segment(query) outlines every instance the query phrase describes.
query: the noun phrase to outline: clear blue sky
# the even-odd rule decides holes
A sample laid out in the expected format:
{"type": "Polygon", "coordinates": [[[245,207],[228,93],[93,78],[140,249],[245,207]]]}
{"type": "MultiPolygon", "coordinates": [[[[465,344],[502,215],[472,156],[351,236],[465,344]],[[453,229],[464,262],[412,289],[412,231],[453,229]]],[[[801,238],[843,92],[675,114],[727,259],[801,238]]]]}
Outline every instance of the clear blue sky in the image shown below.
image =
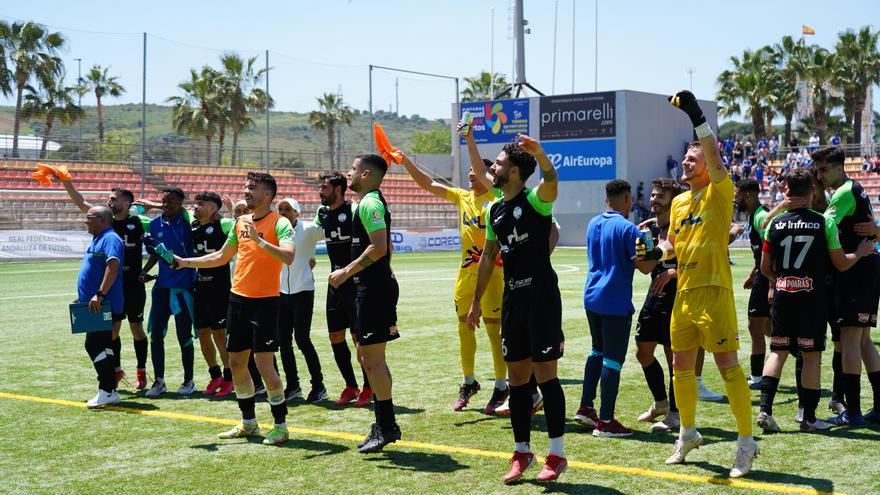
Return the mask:
{"type": "MultiPolygon", "coordinates": [[[[499,0],[343,0],[272,2],[194,1],[108,2],[47,0],[33,3],[17,2],[0,7],[1,18],[35,20],[66,33],[70,42],[64,57],[71,83],[76,80],[76,58],[83,58],[83,70],[94,64],[109,65],[129,91],[120,102],[141,102],[142,31],[148,33],[147,102],[159,103],[176,92],[176,84],[188,76],[188,68],[215,62],[224,49],[257,56],[262,67],[264,49],[270,49],[270,89],[279,110],[314,110],[316,96],[325,91],[334,92],[341,88],[347,101],[355,108],[367,109],[367,64],[383,65],[461,77],[489,69],[491,61],[491,10],[494,6],[494,69],[509,75],[512,64],[512,42],[509,36],[509,1],[499,0]]],[[[714,98],[716,76],[729,65],[730,56],[777,41],[785,34],[800,36],[802,23],[813,27],[817,34],[807,40],[831,48],[839,31],[869,24],[880,28],[880,13],[875,0],[850,1],[842,9],[839,3],[812,1],[615,1],[599,0],[598,50],[598,90],[628,89],[668,94],[689,85],[688,68],[693,68],[693,90],[700,98],[714,98]]],[[[554,0],[525,0],[525,15],[532,33],[526,36],[527,79],[546,94],[553,93],[554,0]]],[[[447,118],[454,95],[452,82],[399,75],[399,112],[447,118]]],[[[594,91],[595,0],[576,0],[574,92],[594,91]]],[[[572,91],[572,0],[559,0],[555,94],[572,91]]],[[[387,109],[395,103],[395,74],[377,71],[374,78],[374,108],[387,109]]]]}

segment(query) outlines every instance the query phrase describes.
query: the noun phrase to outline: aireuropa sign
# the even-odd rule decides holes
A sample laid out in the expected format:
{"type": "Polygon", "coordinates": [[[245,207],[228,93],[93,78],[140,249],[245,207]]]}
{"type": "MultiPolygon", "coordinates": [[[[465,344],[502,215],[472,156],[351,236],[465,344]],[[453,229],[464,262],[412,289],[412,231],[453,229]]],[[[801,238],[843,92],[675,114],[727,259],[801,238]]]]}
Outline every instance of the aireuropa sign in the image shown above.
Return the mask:
{"type": "Polygon", "coordinates": [[[547,141],[542,144],[547,155],[556,170],[560,181],[609,180],[616,178],[616,139],[593,139],[591,140],[561,141],[547,141]]]}
{"type": "Polygon", "coordinates": [[[541,141],[552,140],[614,137],[616,132],[615,123],[616,97],[614,92],[604,92],[573,95],[553,96],[541,97],[539,102],[540,114],[540,129],[539,133],[541,141]]]}

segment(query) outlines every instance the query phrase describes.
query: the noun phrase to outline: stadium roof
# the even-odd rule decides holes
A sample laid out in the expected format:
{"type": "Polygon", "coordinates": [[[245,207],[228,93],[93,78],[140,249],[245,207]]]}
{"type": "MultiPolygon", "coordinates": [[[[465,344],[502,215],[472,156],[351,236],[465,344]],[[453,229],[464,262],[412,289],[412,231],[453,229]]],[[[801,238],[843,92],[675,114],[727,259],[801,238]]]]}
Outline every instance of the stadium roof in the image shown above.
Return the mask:
{"type": "MultiPolygon", "coordinates": [[[[43,138],[30,135],[19,135],[19,149],[24,150],[39,150],[42,148],[43,138]]],[[[12,149],[13,145],[14,135],[0,134],[0,149],[12,149]]],[[[47,151],[57,151],[62,147],[59,143],[49,140],[47,144],[47,151]]]]}

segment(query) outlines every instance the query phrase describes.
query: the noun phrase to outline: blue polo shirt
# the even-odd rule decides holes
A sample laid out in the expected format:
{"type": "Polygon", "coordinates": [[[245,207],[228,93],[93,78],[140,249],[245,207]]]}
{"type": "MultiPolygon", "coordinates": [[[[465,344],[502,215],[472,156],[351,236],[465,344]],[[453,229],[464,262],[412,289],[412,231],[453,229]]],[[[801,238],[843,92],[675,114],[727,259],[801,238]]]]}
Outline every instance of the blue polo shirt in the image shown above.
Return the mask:
{"type": "Polygon", "coordinates": [[[112,259],[118,260],[119,269],[110,290],[105,294],[104,301],[110,302],[113,313],[120,314],[124,312],[124,304],[122,284],[122,266],[124,259],[124,246],[120,237],[113,231],[112,227],[109,227],[93,238],[85,254],[77,280],[78,302],[87,303],[99,290],[104,277],[107,262],[112,259]]]}
{"type": "Polygon", "coordinates": [[[584,289],[584,308],[599,314],[623,316],[634,313],[634,307],[632,303],[632,281],[634,270],[635,242],[639,234],[638,228],[617,212],[608,211],[593,218],[588,225],[586,236],[587,254],[589,268],[584,289]]]}
{"type": "MultiPolygon", "coordinates": [[[[182,257],[194,257],[192,238],[192,232],[190,225],[192,220],[188,211],[182,209],[174,219],[167,220],[161,215],[150,221],[150,234],[157,241],[163,243],[166,248],[172,251],[176,255],[182,257]]],[[[179,270],[174,270],[160,260],[158,275],[154,286],[165,288],[193,288],[196,274],[196,269],[187,268],[179,270]]]]}

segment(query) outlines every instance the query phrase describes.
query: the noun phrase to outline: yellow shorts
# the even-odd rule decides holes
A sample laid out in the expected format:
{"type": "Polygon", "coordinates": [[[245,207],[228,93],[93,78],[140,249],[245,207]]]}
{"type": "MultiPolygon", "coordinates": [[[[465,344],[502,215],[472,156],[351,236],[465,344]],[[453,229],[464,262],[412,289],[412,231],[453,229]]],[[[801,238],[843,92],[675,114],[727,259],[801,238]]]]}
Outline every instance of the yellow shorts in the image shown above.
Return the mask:
{"type": "MultiPolygon", "coordinates": [[[[460,271],[456,280],[454,292],[454,303],[457,316],[462,317],[466,316],[471,306],[473,299],[477,281],[476,270],[470,270],[466,272],[460,271]]],[[[500,320],[501,316],[501,308],[504,284],[502,274],[498,273],[500,269],[497,266],[481,299],[482,318],[495,318],[500,320]]]]}
{"type": "Polygon", "coordinates": [[[736,313],[732,291],[716,286],[708,286],[677,292],[670,321],[670,338],[673,351],[685,351],[700,347],[713,353],[739,350],[736,313]]]}

